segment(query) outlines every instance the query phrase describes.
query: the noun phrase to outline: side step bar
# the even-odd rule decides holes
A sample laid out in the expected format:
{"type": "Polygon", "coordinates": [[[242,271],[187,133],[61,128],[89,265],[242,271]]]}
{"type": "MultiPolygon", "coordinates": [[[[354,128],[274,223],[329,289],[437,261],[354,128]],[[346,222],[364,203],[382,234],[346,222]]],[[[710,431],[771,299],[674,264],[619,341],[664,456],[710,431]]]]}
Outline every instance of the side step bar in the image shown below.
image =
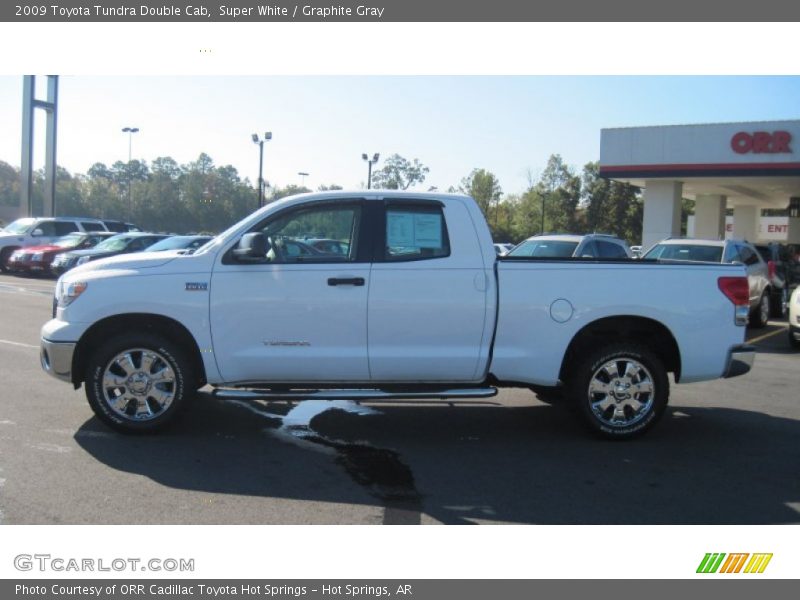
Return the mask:
{"type": "Polygon", "coordinates": [[[244,400],[251,399],[283,399],[358,400],[424,399],[473,398],[487,398],[495,396],[499,391],[494,387],[483,388],[461,388],[426,390],[392,391],[377,389],[313,389],[301,390],[241,389],[222,388],[214,390],[213,395],[219,398],[244,400]]]}

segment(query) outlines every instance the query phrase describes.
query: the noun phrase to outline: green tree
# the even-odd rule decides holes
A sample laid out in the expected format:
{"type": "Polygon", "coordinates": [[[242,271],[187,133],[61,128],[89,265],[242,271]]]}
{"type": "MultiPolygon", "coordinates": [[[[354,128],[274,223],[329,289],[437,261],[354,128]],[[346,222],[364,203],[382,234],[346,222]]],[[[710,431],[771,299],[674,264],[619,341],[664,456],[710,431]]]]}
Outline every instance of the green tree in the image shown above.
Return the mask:
{"type": "Polygon", "coordinates": [[[372,187],[378,189],[386,189],[405,190],[417,184],[423,183],[429,171],[428,167],[424,165],[416,158],[411,161],[397,154],[393,154],[385,160],[383,167],[373,172],[372,177],[372,187]]]}
{"type": "Polygon", "coordinates": [[[463,178],[459,187],[459,191],[474,198],[487,220],[491,223],[492,211],[498,204],[502,195],[502,189],[499,182],[494,174],[484,169],[473,169],[468,176],[463,178]]]}
{"type": "Polygon", "coordinates": [[[640,244],[643,208],[638,188],[625,183],[616,182],[599,176],[599,163],[593,162],[584,166],[582,177],[583,189],[583,201],[586,229],[591,232],[600,232],[613,234],[633,244],[640,244]]]}

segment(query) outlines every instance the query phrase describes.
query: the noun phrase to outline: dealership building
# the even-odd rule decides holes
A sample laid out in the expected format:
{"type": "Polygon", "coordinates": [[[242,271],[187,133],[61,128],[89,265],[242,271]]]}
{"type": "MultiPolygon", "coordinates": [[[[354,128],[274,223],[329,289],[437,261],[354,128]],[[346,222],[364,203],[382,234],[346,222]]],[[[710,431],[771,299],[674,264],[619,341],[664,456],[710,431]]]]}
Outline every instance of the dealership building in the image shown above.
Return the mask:
{"type": "Polygon", "coordinates": [[[763,234],[762,209],[788,209],[788,217],[780,217],[785,235],[781,241],[800,244],[800,120],[784,121],[617,128],[601,130],[600,175],[613,180],[632,184],[643,189],[644,211],[642,238],[645,248],[666,237],[681,235],[681,199],[695,199],[694,237],[720,239],[726,237],[726,209],[732,209],[732,237],[754,241],[767,239],[763,234]]]}

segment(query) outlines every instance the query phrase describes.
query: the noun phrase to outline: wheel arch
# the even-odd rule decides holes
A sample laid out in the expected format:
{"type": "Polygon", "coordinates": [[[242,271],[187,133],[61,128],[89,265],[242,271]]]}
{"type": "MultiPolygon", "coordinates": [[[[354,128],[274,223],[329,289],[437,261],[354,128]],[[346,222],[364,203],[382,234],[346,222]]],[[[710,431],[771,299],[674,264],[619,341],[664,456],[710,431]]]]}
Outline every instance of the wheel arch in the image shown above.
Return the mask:
{"type": "Polygon", "coordinates": [[[662,361],[667,371],[674,373],[676,382],[680,380],[681,368],[680,350],[673,334],[665,325],[653,319],[634,315],[623,315],[602,318],[589,323],[576,333],[568,346],[561,364],[560,379],[565,382],[571,368],[588,352],[607,342],[636,342],[654,352],[662,361]]]}
{"type": "Polygon", "coordinates": [[[168,339],[181,346],[189,357],[198,388],[206,383],[205,369],[199,347],[193,336],[185,326],[175,319],[162,315],[147,313],[128,313],[110,316],[96,322],[83,334],[77,344],[73,355],[72,374],[72,383],[77,388],[83,383],[89,354],[92,349],[96,348],[112,336],[132,332],[141,332],[154,333],[168,339]]]}

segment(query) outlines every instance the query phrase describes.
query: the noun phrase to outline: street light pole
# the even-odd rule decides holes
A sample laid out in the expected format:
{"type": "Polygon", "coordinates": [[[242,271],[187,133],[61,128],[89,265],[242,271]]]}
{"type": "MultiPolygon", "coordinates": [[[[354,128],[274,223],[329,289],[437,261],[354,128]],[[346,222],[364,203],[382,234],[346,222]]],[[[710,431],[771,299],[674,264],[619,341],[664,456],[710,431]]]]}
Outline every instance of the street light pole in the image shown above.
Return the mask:
{"type": "Polygon", "coordinates": [[[305,177],[309,176],[309,173],[305,172],[298,172],[298,174],[301,178],[301,187],[304,187],[305,177]]]}
{"type": "Polygon", "coordinates": [[[264,193],[263,164],[263,150],[264,142],[268,141],[272,139],[272,132],[265,132],[263,140],[259,138],[258,134],[252,134],[252,139],[259,147],[259,167],[258,190],[258,208],[263,207],[264,193]]]}
{"type": "Polygon", "coordinates": [[[370,159],[366,153],[362,153],[362,159],[368,162],[368,175],[367,188],[371,190],[371,179],[372,165],[378,162],[380,156],[379,153],[375,153],[371,159],[370,159]]]}
{"type": "Polygon", "coordinates": [[[121,129],[123,133],[128,133],[129,141],[129,153],[127,167],[128,200],[128,216],[130,220],[133,220],[132,190],[131,179],[132,144],[132,134],[139,132],[139,127],[125,127],[121,129]]]}

